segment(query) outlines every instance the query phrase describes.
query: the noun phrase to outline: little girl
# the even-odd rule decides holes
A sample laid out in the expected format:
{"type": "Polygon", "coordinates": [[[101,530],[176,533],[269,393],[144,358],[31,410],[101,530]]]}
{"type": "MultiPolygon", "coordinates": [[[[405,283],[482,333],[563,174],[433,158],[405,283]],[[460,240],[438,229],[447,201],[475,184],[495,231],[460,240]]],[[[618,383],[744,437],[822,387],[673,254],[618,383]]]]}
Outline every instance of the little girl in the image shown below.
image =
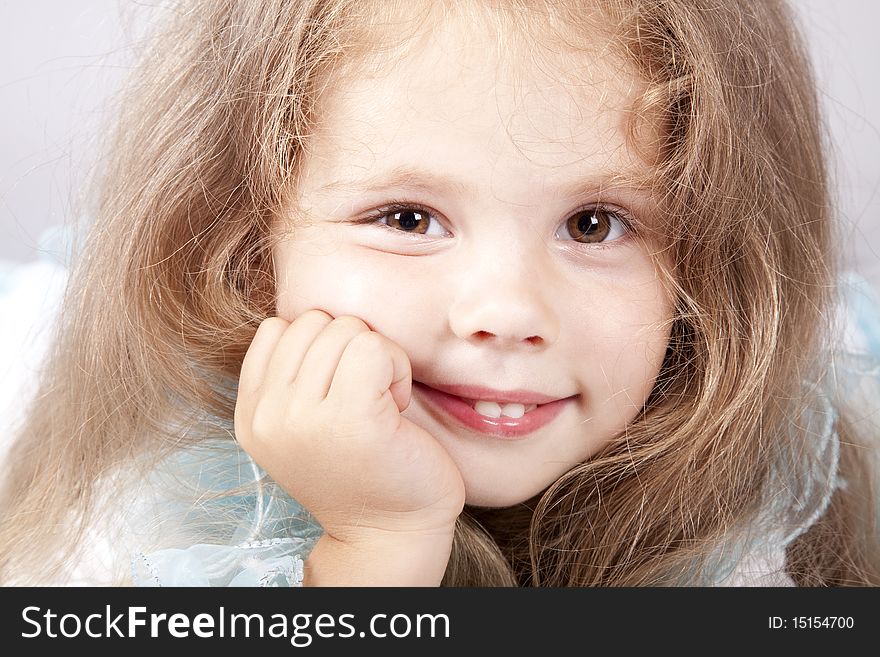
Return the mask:
{"type": "Polygon", "coordinates": [[[856,358],[842,350],[835,249],[839,239],[828,197],[815,92],[789,9],[777,0],[409,2],[350,0],[193,0],[176,11],[133,84],[103,183],[100,210],[77,259],[38,394],[8,460],[0,538],[0,572],[5,583],[132,583],[150,585],[828,585],[880,583],[874,491],[878,370],[868,349],[856,358]]]}

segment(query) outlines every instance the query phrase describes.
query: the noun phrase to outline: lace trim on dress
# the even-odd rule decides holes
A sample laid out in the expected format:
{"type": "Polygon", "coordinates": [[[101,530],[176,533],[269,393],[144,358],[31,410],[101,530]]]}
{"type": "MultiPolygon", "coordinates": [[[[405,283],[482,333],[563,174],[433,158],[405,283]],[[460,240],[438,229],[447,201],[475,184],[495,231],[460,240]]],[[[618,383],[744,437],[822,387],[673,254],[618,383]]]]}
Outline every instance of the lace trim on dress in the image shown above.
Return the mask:
{"type": "Polygon", "coordinates": [[[200,544],[183,549],[164,549],[149,554],[139,553],[132,563],[132,578],[135,585],[156,587],[171,586],[203,586],[292,587],[303,586],[304,561],[298,552],[307,551],[306,541],[292,538],[279,538],[269,540],[249,542],[233,546],[200,544]]]}

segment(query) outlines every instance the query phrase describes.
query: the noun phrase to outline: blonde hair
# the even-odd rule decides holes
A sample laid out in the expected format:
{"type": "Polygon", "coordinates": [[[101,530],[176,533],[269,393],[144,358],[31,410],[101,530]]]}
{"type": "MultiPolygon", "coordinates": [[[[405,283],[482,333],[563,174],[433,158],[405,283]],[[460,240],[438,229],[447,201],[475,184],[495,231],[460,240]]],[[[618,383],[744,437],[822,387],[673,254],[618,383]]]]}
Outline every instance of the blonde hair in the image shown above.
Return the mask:
{"type": "MultiPolygon", "coordinates": [[[[817,404],[834,283],[833,237],[818,108],[808,63],[788,9],[781,1],[607,0],[595,3],[518,0],[490,5],[493,13],[524,29],[554,33],[567,48],[590,36],[577,28],[594,24],[597,8],[619,52],[649,84],[636,115],[660,123],[662,142],[653,145],[667,278],[677,300],[677,315],[664,367],[644,411],[604,453],[570,471],[536,498],[510,509],[469,509],[461,517],[444,583],[452,585],[635,585],[703,582],[711,552],[774,492],[773,467],[815,439],[794,420],[817,404]],[[553,20],[531,21],[530,12],[553,20]]],[[[273,220],[294,182],[324,85],[339,84],[344,66],[356,71],[359,57],[375,51],[370,34],[381,27],[375,4],[354,0],[193,0],[178,11],[149,52],[130,92],[104,181],[100,212],[73,272],[54,347],[38,394],[13,453],[0,538],[0,577],[38,569],[61,545],[75,545],[94,513],[96,484],[121,465],[147,455],[144,468],[179,446],[229,434],[239,367],[258,323],[274,313],[273,220]],[[204,412],[219,419],[215,430],[200,420],[204,412]]],[[[836,416],[847,488],[837,490],[821,520],[788,547],[786,570],[802,585],[879,583],[869,483],[842,410],[836,416]]],[[[450,13],[472,3],[446,3],[450,13]]]]}

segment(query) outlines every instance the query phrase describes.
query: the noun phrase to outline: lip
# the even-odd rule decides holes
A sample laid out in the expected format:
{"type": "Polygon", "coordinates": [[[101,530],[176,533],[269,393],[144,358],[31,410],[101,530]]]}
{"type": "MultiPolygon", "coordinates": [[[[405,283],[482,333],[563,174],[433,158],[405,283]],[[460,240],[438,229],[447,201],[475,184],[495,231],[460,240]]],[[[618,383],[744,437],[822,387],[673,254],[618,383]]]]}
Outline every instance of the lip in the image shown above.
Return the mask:
{"type": "Polygon", "coordinates": [[[413,381],[413,388],[426,403],[429,410],[443,422],[450,417],[463,427],[482,434],[509,439],[522,438],[551,423],[569,404],[574,402],[576,395],[560,399],[526,390],[506,391],[498,391],[478,386],[456,385],[432,387],[417,381],[413,381]],[[503,416],[496,418],[486,417],[476,412],[466,400],[484,400],[505,403],[537,404],[538,407],[519,418],[510,418],[503,416]]]}
{"type": "Polygon", "coordinates": [[[478,400],[493,401],[501,403],[520,403],[525,405],[534,404],[548,404],[560,400],[560,398],[525,390],[501,391],[479,386],[467,385],[437,385],[429,386],[420,382],[413,382],[425,387],[429,387],[440,392],[470,400],[478,400]]]}

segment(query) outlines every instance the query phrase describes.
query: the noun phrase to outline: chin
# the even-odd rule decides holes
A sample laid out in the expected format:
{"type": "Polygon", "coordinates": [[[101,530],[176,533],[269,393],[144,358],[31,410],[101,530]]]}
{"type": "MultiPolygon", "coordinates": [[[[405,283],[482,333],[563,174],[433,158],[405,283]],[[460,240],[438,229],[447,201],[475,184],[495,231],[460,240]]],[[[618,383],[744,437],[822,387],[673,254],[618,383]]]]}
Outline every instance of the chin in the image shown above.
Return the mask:
{"type": "Polygon", "coordinates": [[[466,485],[466,505],[475,507],[488,508],[501,508],[510,507],[525,501],[533,497],[539,493],[542,489],[532,490],[526,490],[506,491],[501,493],[497,490],[483,488],[479,486],[474,486],[466,485]]]}

